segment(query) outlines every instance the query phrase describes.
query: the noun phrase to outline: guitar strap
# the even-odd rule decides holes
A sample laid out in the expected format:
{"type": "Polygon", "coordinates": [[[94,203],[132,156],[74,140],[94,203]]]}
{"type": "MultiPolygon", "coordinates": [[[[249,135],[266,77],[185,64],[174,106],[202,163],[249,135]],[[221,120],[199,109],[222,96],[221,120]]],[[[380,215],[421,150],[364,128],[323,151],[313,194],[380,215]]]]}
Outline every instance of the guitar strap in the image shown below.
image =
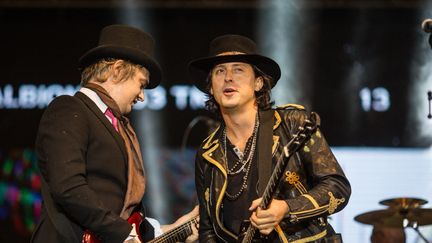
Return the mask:
{"type": "Polygon", "coordinates": [[[54,203],[48,191],[48,185],[42,175],[41,177],[42,187],[41,187],[44,203],[45,208],[50,221],[51,221],[61,238],[63,243],[75,243],[81,241],[77,237],[75,232],[72,227],[70,222],[65,215],[61,213],[55,208],[54,203]]]}
{"type": "Polygon", "coordinates": [[[270,110],[260,111],[259,113],[260,121],[260,125],[258,133],[259,142],[258,145],[258,170],[259,168],[258,177],[258,190],[259,196],[262,196],[269,180],[271,175],[272,169],[272,153],[271,149],[273,144],[273,134],[274,114],[275,110],[269,109],[270,110]]]}

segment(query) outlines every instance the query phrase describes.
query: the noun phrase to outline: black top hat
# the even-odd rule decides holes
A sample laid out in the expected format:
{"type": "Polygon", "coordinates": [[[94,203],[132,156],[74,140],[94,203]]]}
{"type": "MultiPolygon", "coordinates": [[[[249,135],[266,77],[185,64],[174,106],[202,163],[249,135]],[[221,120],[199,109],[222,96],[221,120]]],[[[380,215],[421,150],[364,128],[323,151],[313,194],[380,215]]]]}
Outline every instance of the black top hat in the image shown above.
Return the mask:
{"type": "Polygon", "coordinates": [[[209,56],[204,58],[196,59],[190,62],[188,66],[190,75],[192,76],[194,84],[202,91],[207,92],[206,87],[206,81],[209,73],[215,65],[228,62],[245,62],[257,66],[262,71],[273,78],[272,88],[275,86],[281,75],[280,67],[275,61],[267,57],[258,54],[255,42],[248,38],[240,35],[234,35],[230,34],[217,37],[210,43],[209,56]]]}
{"type": "Polygon", "coordinates": [[[115,58],[122,59],[144,66],[150,73],[150,79],[149,83],[146,87],[146,89],[150,89],[156,87],[161,81],[162,72],[160,67],[153,57],[154,41],[152,36],[138,28],[122,25],[109,25],[101,30],[98,46],[85,53],[79,60],[79,68],[82,69],[104,58],[115,58]]]}

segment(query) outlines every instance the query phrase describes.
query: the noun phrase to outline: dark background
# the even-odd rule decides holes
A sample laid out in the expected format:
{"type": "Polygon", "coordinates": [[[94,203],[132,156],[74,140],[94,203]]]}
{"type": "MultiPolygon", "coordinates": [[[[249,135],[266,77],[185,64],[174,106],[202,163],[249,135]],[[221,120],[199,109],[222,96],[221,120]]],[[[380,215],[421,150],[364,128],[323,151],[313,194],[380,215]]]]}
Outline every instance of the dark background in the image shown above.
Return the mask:
{"type": "MultiPolygon", "coordinates": [[[[412,60],[415,37],[419,27],[416,9],[407,8],[399,9],[382,9],[328,8],[322,9],[312,8],[308,10],[316,19],[316,25],[309,27],[314,40],[307,48],[315,50],[306,54],[311,62],[307,67],[298,66],[302,73],[307,73],[312,87],[307,95],[306,103],[310,104],[307,108],[317,111],[323,118],[323,126],[329,143],[335,146],[388,146],[421,147],[428,146],[431,141],[415,142],[405,139],[409,87],[416,80],[411,80],[409,66],[412,60]],[[372,87],[385,86],[391,94],[392,105],[387,112],[365,112],[361,110],[358,92],[361,87],[372,87]],[[362,76],[363,82],[356,87],[348,85],[347,74],[355,62],[370,63],[365,65],[366,72],[362,76]],[[354,40],[354,27],[359,17],[367,20],[363,38],[354,40]],[[351,121],[349,117],[358,112],[356,121],[351,121]],[[352,122],[359,124],[353,128],[352,122]]],[[[2,34],[0,49],[2,56],[0,63],[1,67],[0,88],[7,84],[11,84],[16,88],[21,84],[79,84],[80,77],[77,68],[77,61],[82,54],[97,44],[99,30],[108,24],[121,23],[116,9],[107,8],[79,9],[0,9],[0,27],[2,34]]],[[[150,21],[154,26],[150,31],[156,40],[156,55],[164,71],[164,81],[162,85],[166,88],[176,84],[191,84],[187,74],[187,64],[190,60],[206,55],[209,42],[217,35],[228,33],[238,33],[254,38],[257,34],[254,28],[256,20],[256,9],[245,8],[213,9],[186,9],[155,8],[145,9],[146,13],[142,14],[142,9],[129,10],[143,15],[144,21],[150,21]]],[[[0,141],[1,147],[33,146],[39,118],[43,109],[0,109],[0,137],[7,138],[0,141]]],[[[164,140],[167,146],[174,147],[180,144],[182,131],[194,117],[205,112],[190,110],[179,110],[174,107],[174,99],[169,96],[169,105],[162,111],[167,134],[177,134],[164,140]],[[176,126],[169,126],[172,120],[178,117],[176,126]]]]}

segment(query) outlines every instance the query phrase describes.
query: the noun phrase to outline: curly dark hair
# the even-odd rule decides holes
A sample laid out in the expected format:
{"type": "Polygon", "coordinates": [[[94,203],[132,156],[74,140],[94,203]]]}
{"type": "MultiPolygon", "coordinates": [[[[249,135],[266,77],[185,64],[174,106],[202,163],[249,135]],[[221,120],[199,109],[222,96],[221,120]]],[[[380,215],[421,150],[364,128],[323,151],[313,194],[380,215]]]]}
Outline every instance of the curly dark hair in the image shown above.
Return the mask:
{"type": "MultiPolygon", "coordinates": [[[[272,87],[273,79],[272,77],[266,74],[257,67],[251,64],[253,70],[256,77],[262,77],[263,81],[263,87],[259,91],[255,91],[256,102],[260,110],[266,110],[271,109],[275,101],[271,101],[271,91],[272,87]]],[[[206,86],[207,100],[205,103],[205,108],[212,113],[218,117],[220,117],[220,108],[214,97],[210,92],[211,86],[211,71],[206,79],[207,84],[206,86]]]]}

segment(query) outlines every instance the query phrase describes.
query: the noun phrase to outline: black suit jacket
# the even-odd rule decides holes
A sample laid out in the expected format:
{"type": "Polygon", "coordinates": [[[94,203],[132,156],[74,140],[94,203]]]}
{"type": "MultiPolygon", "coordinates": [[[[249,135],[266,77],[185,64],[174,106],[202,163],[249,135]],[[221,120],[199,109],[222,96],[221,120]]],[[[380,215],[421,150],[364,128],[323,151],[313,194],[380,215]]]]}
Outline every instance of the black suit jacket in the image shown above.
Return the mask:
{"type": "Polygon", "coordinates": [[[54,207],[50,210],[50,215],[47,214],[46,199],[44,201],[41,220],[33,233],[32,242],[37,243],[47,243],[62,242],[61,238],[55,227],[55,216],[64,215],[75,233],[65,237],[78,239],[80,243],[84,229],[88,229],[101,237],[104,242],[118,243],[124,241],[131,230],[131,226],[119,216],[122,209],[127,185],[127,155],[124,143],[121,137],[95,103],[82,93],[78,92],[73,96],[60,96],[52,101],[41,118],[36,143],[36,149],[38,157],[38,165],[42,176],[46,182],[45,188],[54,203],[54,207]]]}

